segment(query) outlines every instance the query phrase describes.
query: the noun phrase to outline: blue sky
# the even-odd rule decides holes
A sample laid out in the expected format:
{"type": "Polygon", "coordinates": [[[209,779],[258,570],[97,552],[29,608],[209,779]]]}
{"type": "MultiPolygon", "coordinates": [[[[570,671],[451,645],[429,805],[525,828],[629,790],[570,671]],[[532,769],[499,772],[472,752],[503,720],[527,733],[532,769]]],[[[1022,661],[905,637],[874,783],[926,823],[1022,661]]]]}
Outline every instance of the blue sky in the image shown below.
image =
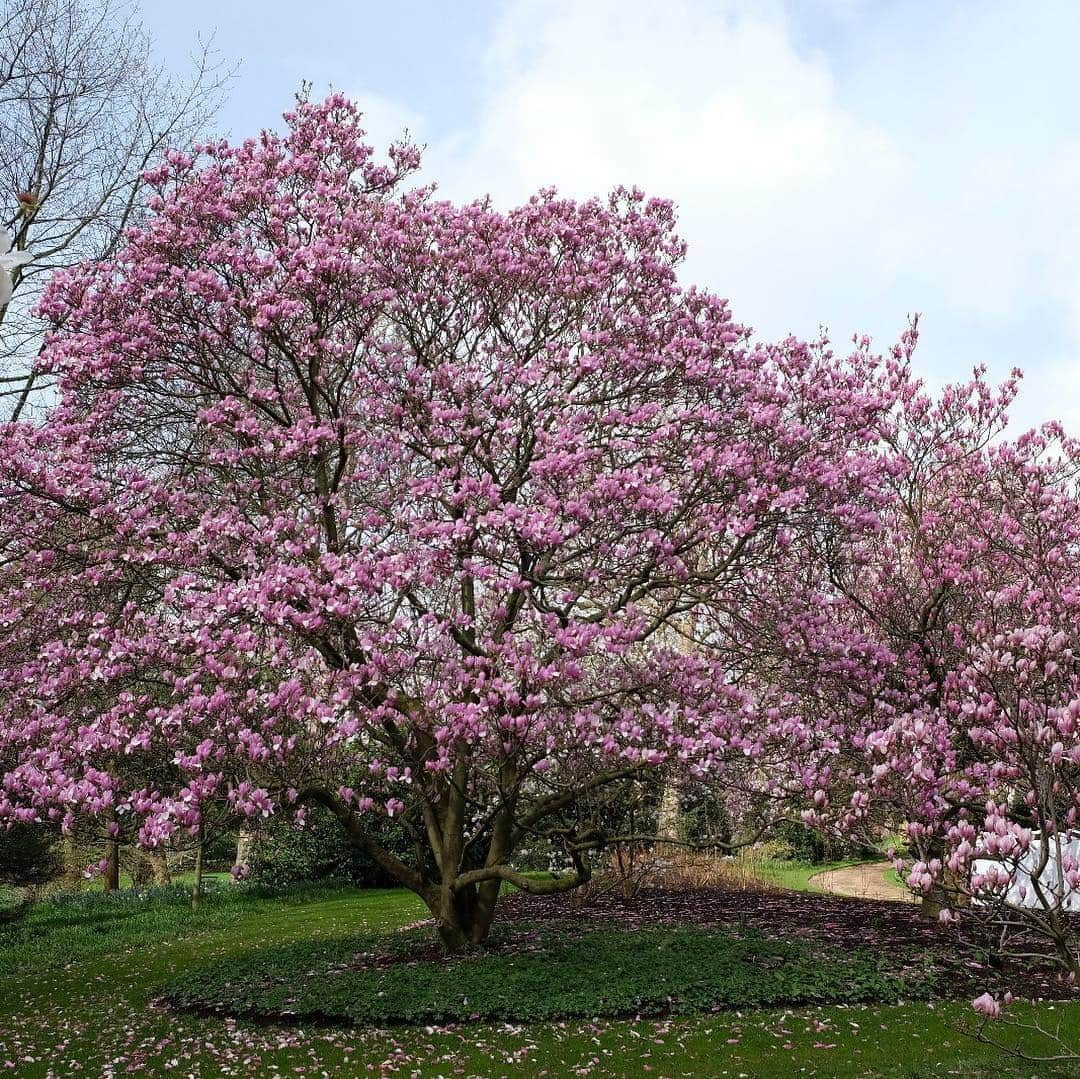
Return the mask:
{"type": "Polygon", "coordinates": [[[457,3],[324,0],[189,0],[183,5],[144,0],[144,17],[169,65],[180,66],[197,32],[214,32],[222,57],[240,64],[220,126],[236,138],[276,125],[301,79],[347,91],[368,111],[373,142],[384,143],[406,127],[427,147],[425,177],[459,200],[490,192],[499,204],[511,205],[546,183],[581,197],[627,182],[676,201],[691,253],[683,276],[730,299],[735,315],[765,336],[814,335],[823,324],[839,344],[864,331],[885,348],[917,310],[924,320],[916,366],[934,383],[962,377],[979,361],[1001,378],[1016,364],[1028,374],[1015,422],[1026,426],[1055,416],[1080,432],[1080,70],[1074,54],[1080,35],[1080,5],[1073,2],[901,2],[897,0],[663,0],[475,0],[457,3]]]}

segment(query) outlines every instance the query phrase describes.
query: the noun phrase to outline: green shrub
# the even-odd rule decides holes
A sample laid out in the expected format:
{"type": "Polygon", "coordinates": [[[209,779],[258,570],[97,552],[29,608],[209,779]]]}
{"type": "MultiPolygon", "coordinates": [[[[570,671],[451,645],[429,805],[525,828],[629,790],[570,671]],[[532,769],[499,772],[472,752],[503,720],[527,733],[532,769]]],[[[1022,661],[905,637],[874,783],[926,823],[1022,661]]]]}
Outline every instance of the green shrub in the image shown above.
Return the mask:
{"type": "Polygon", "coordinates": [[[48,824],[17,824],[8,829],[0,828],[0,883],[23,887],[39,885],[49,880],[60,872],[61,862],[57,849],[59,828],[48,824]]]}
{"type": "Polygon", "coordinates": [[[783,843],[785,849],[776,855],[782,859],[816,865],[824,863],[853,859],[882,857],[881,851],[863,843],[846,841],[832,834],[795,822],[786,822],[775,827],[771,833],[772,838],[783,843]]]}
{"type": "MultiPolygon", "coordinates": [[[[389,887],[397,883],[366,855],[353,847],[340,823],[326,810],[316,807],[308,812],[304,826],[300,828],[286,820],[276,821],[264,828],[256,838],[248,864],[250,881],[276,887],[288,886],[295,883],[328,880],[348,881],[359,887],[389,887]]],[[[408,860],[413,856],[413,849],[404,847],[407,839],[398,829],[385,828],[382,836],[376,823],[376,834],[385,847],[408,860]]]]}
{"type": "Polygon", "coordinates": [[[707,787],[699,790],[694,788],[683,792],[680,798],[680,837],[687,842],[729,844],[732,838],[732,822],[731,815],[722,796],[707,787]]]}
{"type": "Polygon", "coordinates": [[[796,822],[786,822],[774,827],[771,837],[785,845],[778,856],[784,859],[818,865],[826,860],[828,846],[825,835],[820,831],[796,822]]]}

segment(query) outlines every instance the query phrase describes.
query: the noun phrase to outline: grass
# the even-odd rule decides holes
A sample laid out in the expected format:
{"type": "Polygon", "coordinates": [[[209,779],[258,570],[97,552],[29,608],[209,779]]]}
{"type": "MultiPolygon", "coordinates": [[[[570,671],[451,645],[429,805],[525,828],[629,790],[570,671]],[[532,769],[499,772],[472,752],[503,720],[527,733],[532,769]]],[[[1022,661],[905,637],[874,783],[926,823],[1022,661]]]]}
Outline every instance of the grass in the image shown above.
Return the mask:
{"type": "Polygon", "coordinates": [[[763,884],[771,888],[791,891],[825,893],[814,880],[817,875],[833,870],[864,864],[868,859],[852,859],[813,863],[782,857],[773,848],[785,844],[765,844],[741,849],[732,859],[679,852],[667,859],[667,864],[653,872],[652,880],[676,890],[688,888],[716,887],[729,891],[759,892],[763,884]]]}
{"type": "MultiPolygon", "coordinates": [[[[215,883],[230,883],[232,878],[228,871],[208,871],[203,873],[204,885],[211,885],[215,883]]],[[[193,869],[171,875],[171,882],[173,886],[182,885],[189,888],[193,885],[195,875],[193,869]]],[[[84,884],[84,890],[94,892],[104,892],[103,876],[97,875],[84,884]]],[[[134,885],[130,874],[123,870],[120,875],[120,886],[123,891],[129,889],[134,885]]]]}
{"type": "MultiPolygon", "coordinates": [[[[752,873],[761,881],[774,887],[795,891],[823,893],[823,889],[814,883],[813,878],[825,872],[866,864],[866,859],[852,859],[814,864],[798,861],[771,858],[751,863],[752,873]]],[[[886,884],[896,888],[899,893],[908,893],[907,885],[891,865],[887,869],[883,868],[882,875],[886,884]]],[[[874,861],[885,861],[883,855],[874,861]]]]}
{"type": "Polygon", "coordinates": [[[904,880],[894,867],[890,867],[885,873],[885,879],[887,883],[901,889],[908,889],[904,880]]]}
{"type": "Polygon", "coordinates": [[[110,957],[146,956],[165,942],[188,939],[195,943],[236,928],[242,937],[257,915],[277,920],[284,918],[314,895],[324,900],[329,895],[337,895],[343,902],[353,896],[339,889],[329,893],[325,887],[295,888],[267,903],[266,893],[256,889],[240,889],[213,883],[207,886],[206,907],[196,916],[190,911],[190,892],[182,883],[165,888],[100,893],[89,890],[59,894],[31,906],[24,917],[0,925],[0,977],[15,977],[28,971],[47,970],[77,963],[81,967],[110,957]]]}
{"type": "MultiPolygon", "coordinates": [[[[682,1018],[556,1021],[532,1025],[485,1024],[397,1029],[276,1027],[174,1012],[153,1003],[163,985],[195,968],[249,962],[254,954],[300,942],[323,942],[329,952],[357,934],[381,934],[416,921],[424,912],[410,893],[326,887],[268,896],[222,887],[211,890],[200,913],[191,914],[184,892],[147,898],[84,896],[38,904],[18,924],[1,926],[0,955],[6,968],[0,979],[0,1068],[20,1076],[125,1074],[230,1076],[341,1075],[580,1075],[879,1076],[885,1077],[1070,1075],[1074,1070],[1011,1065],[994,1050],[956,1032],[955,1023],[972,1017],[969,1004],[838,1005],[779,1010],[743,1010],[682,1018]]],[[[1019,1007],[1020,1015],[1037,1014],[1043,1023],[1059,1023],[1075,1042],[1080,1040],[1080,1004],[1019,1007]]]]}
{"type": "Polygon", "coordinates": [[[824,891],[812,882],[812,878],[824,872],[860,864],[858,860],[849,860],[814,864],[796,861],[778,860],[768,860],[759,864],[756,871],[762,881],[774,887],[795,891],[814,892],[824,891]]]}

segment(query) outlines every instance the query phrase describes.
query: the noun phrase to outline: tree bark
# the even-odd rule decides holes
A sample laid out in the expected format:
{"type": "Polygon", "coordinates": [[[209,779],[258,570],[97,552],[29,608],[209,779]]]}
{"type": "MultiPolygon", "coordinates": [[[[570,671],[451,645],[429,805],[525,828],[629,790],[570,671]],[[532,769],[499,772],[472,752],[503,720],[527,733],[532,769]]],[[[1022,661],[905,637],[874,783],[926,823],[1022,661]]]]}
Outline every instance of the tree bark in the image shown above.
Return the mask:
{"type": "Polygon", "coordinates": [[[947,894],[943,888],[933,885],[929,891],[924,894],[920,902],[920,919],[927,921],[937,921],[942,910],[947,909],[949,905],[947,894]]]}
{"type": "Polygon", "coordinates": [[[679,840],[680,836],[681,814],[680,793],[672,775],[664,775],[660,804],[658,814],[658,835],[674,842],[679,840]]]}
{"type": "Polygon", "coordinates": [[[77,890],[82,882],[85,863],[80,864],[79,853],[75,836],[73,831],[64,835],[62,840],[63,886],[66,890],[77,890]]]}
{"type": "Polygon", "coordinates": [[[445,950],[452,954],[460,954],[482,946],[489,934],[496,910],[500,881],[486,881],[481,885],[471,884],[456,890],[452,888],[440,889],[438,902],[429,905],[435,919],[440,939],[445,950]]]}
{"type": "Polygon", "coordinates": [[[194,878],[191,895],[191,905],[192,911],[198,911],[200,906],[203,892],[204,853],[203,832],[202,826],[200,825],[198,840],[195,852],[194,878]]]}
{"type": "Polygon", "coordinates": [[[254,831],[243,825],[238,832],[235,864],[239,873],[233,879],[238,881],[247,867],[250,859],[256,836],[254,831]]]}
{"type": "Polygon", "coordinates": [[[156,886],[162,887],[167,886],[171,883],[171,876],[166,855],[164,851],[157,849],[146,852],[146,856],[149,860],[151,865],[152,882],[156,886]]]}
{"type": "Polygon", "coordinates": [[[133,883],[140,886],[151,885],[157,887],[167,886],[170,882],[170,874],[168,864],[164,852],[160,850],[148,850],[134,849],[132,853],[134,857],[134,864],[132,870],[133,883]]]}
{"type": "MultiPolygon", "coordinates": [[[[119,840],[113,836],[107,836],[105,843],[105,857],[104,888],[105,892],[113,892],[119,889],[119,840]]],[[[106,828],[112,828],[115,824],[115,814],[111,811],[106,814],[106,828]]]]}
{"type": "MultiPolygon", "coordinates": [[[[661,798],[658,813],[657,835],[675,842],[680,839],[682,817],[680,791],[673,770],[669,767],[664,770],[662,781],[661,798]]],[[[692,618],[685,614],[676,617],[663,632],[665,642],[681,655],[690,656],[694,654],[692,618]]],[[[672,853],[675,848],[663,844],[660,849],[672,853]]]]}

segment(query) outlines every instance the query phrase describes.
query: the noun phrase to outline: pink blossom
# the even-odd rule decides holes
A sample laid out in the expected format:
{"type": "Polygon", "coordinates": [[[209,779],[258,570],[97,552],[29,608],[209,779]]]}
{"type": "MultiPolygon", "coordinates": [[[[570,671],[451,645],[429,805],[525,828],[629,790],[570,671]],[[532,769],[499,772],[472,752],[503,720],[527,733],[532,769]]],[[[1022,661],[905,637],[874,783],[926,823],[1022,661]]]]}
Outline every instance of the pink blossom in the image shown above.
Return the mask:
{"type": "Polygon", "coordinates": [[[996,1019],[1000,1017],[1001,1011],[1001,1005],[990,993],[986,992],[973,1000],[972,1005],[975,1011],[990,1018],[996,1019]]]}

